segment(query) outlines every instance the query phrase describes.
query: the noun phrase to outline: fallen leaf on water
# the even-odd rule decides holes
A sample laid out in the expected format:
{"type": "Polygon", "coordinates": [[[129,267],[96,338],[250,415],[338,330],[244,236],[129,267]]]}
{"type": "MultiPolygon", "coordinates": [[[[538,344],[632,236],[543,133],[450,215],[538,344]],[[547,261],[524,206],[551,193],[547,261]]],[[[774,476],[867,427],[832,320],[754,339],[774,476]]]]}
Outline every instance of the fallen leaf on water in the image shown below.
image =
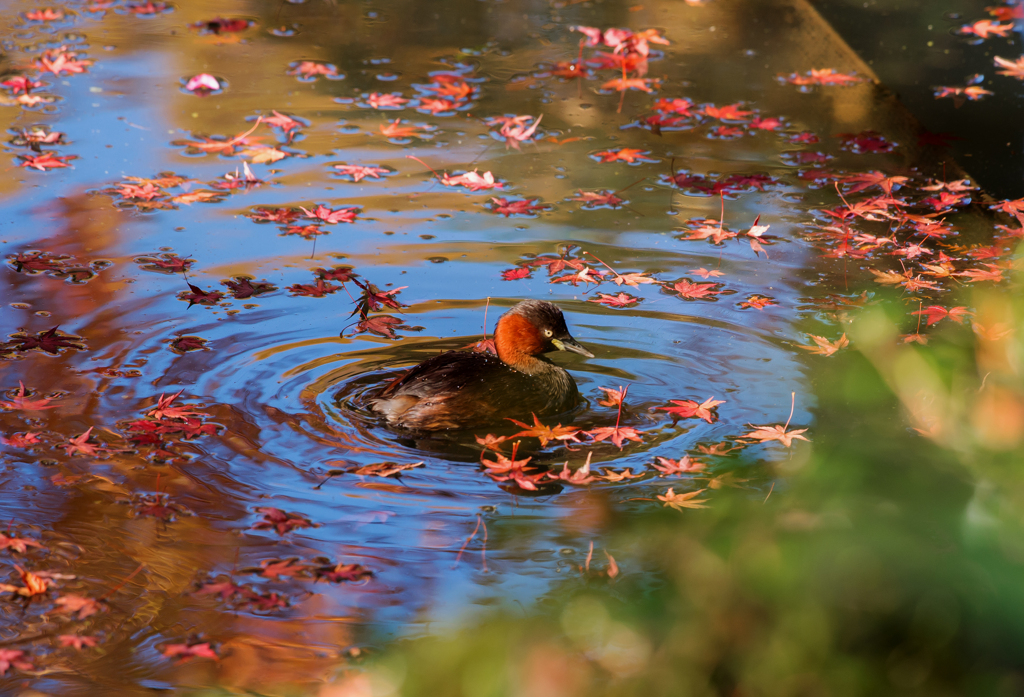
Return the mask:
{"type": "Polygon", "coordinates": [[[219,661],[219,657],[209,641],[200,643],[186,644],[170,644],[165,646],[162,650],[163,655],[168,658],[178,658],[177,664],[182,664],[194,658],[208,658],[219,661]]]}
{"type": "Polygon", "coordinates": [[[706,400],[702,403],[698,403],[693,400],[670,400],[674,406],[666,407],[658,407],[658,409],[668,412],[677,418],[699,418],[704,420],[708,423],[714,423],[718,418],[716,407],[726,402],[722,400],[716,400],[712,397],[706,400]]]}
{"type": "Polygon", "coordinates": [[[755,426],[749,425],[756,430],[742,436],[764,443],[775,440],[780,442],[787,447],[791,447],[793,439],[808,441],[808,439],[801,434],[805,433],[808,429],[799,429],[787,431],[787,427],[783,425],[761,426],[755,426]]]}
{"type": "Polygon", "coordinates": [[[262,514],[264,519],[253,524],[252,530],[274,529],[279,535],[283,535],[296,529],[315,527],[308,518],[300,514],[286,512],[280,509],[271,507],[260,507],[255,509],[256,513],[262,514]]]}
{"type": "Polygon", "coordinates": [[[673,460],[659,456],[656,463],[651,465],[660,473],[659,476],[664,476],[684,474],[703,471],[706,466],[703,462],[684,456],[678,460],[673,460]]]}
{"type": "Polygon", "coordinates": [[[696,498],[707,489],[702,489],[684,494],[676,494],[673,488],[669,488],[664,495],[657,495],[658,499],[664,502],[664,506],[673,508],[677,510],[681,510],[685,508],[696,509],[707,508],[707,500],[696,498]]]}
{"type": "Polygon", "coordinates": [[[831,356],[841,349],[849,345],[849,342],[844,333],[840,338],[832,342],[823,337],[814,335],[807,335],[813,340],[815,345],[800,345],[801,348],[814,354],[826,356],[831,356]]]}
{"type": "Polygon", "coordinates": [[[533,414],[534,422],[533,426],[513,419],[507,419],[524,430],[508,438],[531,437],[539,438],[541,447],[545,447],[549,441],[580,442],[575,436],[581,429],[559,424],[554,427],[550,427],[541,423],[536,415],[533,414]]]}

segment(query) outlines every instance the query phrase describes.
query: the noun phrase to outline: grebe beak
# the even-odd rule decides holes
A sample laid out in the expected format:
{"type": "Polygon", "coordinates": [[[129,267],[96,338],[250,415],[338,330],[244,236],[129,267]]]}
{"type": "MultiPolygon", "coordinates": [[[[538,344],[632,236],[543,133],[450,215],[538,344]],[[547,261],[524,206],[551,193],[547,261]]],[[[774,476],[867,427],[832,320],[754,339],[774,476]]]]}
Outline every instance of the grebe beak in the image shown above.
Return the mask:
{"type": "Polygon", "coordinates": [[[561,340],[557,339],[552,339],[551,342],[559,351],[567,351],[579,354],[591,358],[595,356],[574,339],[570,337],[566,338],[561,340]]]}

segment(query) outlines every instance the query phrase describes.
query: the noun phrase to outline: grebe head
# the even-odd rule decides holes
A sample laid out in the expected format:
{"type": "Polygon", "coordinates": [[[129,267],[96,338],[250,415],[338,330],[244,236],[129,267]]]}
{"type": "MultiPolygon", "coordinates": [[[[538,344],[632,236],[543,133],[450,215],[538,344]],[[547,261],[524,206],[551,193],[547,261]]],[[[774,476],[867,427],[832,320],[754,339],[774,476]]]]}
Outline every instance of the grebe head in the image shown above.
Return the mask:
{"type": "Polygon", "coordinates": [[[556,350],[573,352],[589,357],[594,356],[574,339],[568,331],[563,314],[557,306],[547,301],[535,300],[528,300],[518,303],[499,319],[495,332],[495,344],[499,358],[509,365],[519,368],[535,359],[533,357],[556,350]]]}

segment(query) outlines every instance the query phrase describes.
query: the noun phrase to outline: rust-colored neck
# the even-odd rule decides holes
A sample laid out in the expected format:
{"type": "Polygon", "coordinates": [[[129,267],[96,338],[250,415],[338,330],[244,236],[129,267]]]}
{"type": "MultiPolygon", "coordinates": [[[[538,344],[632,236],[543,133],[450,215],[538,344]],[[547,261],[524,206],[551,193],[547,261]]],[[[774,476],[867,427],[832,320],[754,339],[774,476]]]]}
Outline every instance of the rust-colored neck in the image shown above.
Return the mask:
{"type": "Polygon", "coordinates": [[[546,366],[547,362],[536,357],[543,352],[545,343],[538,329],[525,317],[515,314],[506,314],[499,321],[495,330],[495,345],[498,356],[502,361],[517,370],[530,374],[537,372],[546,366]]]}

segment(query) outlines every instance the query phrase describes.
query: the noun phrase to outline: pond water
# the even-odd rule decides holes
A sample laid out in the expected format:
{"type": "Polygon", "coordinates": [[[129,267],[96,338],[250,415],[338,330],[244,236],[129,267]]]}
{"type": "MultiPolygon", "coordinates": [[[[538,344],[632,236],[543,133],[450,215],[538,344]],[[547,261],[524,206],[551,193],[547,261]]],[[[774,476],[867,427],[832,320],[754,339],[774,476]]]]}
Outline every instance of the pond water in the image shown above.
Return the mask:
{"type": "Polygon", "coordinates": [[[1006,255],[1007,245],[970,257],[972,245],[992,246],[993,219],[975,191],[921,187],[963,176],[936,146],[918,143],[913,120],[879,94],[869,70],[801,3],[719,2],[571,3],[253,2],[68,2],[36,21],[34,3],[9,3],[0,14],[5,80],[24,75],[45,85],[5,89],[7,176],[0,180],[3,303],[0,309],[3,499],[8,535],[42,544],[1,553],[2,583],[25,589],[23,569],[50,587],[2,597],[4,644],[25,653],[5,677],[62,695],[103,685],[122,694],[194,683],[207,641],[221,657],[216,681],[251,687],[312,675],[390,639],[436,632],[494,607],[528,607],[562,579],[628,559],[604,534],[627,511],[662,506],[669,487],[709,503],[730,487],[757,501],[786,491],[785,467],[807,457],[807,443],[752,438],[758,425],[814,430],[814,367],[845,347],[845,316],[873,300],[873,267],[906,289],[907,334],[917,334],[911,314],[954,285],[949,274],[920,275],[944,253],[963,271],[1006,255]],[[564,310],[571,333],[596,356],[553,355],[573,375],[586,402],[574,416],[577,443],[512,437],[500,450],[542,469],[589,464],[597,480],[582,487],[553,479],[534,492],[494,479],[480,459],[497,459],[476,438],[519,433],[511,424],[427,438],[390,431],[357,410],[355,397],[426,357],[489,337],[499,314],[523,298],[547,298],[564,310]],[[658,29],[617,52],[615,35],[591,47],[577,27],[658,29]],[[640,432],[621,446],[582,432],[618,425],[640,432]],[[466,172],[491,173],[499,188],[445,185],[466,172]],[[812,69],[835,69],[843,84],[792,84],[812,69]],[[690,456],[690,471],[666,474],[654,465],[690,456]],[[722,403],[684,419],[664,407],[722,403]],[[602,389],[629,388],[620,411],[602,389]],[[98,646],[75,649],[63,636],[86,636],[98,646]],[[848,178],[880,171],[901,181],[848,178]],[[941,214],[940,231],[913,232],[941,214]],[[202,73],[216,89],[187,88],[202,73]],[[894,189],[902,204],[877,201],[894,189]],[[409,467],[382,473],[379,462],[409,467]]]}

